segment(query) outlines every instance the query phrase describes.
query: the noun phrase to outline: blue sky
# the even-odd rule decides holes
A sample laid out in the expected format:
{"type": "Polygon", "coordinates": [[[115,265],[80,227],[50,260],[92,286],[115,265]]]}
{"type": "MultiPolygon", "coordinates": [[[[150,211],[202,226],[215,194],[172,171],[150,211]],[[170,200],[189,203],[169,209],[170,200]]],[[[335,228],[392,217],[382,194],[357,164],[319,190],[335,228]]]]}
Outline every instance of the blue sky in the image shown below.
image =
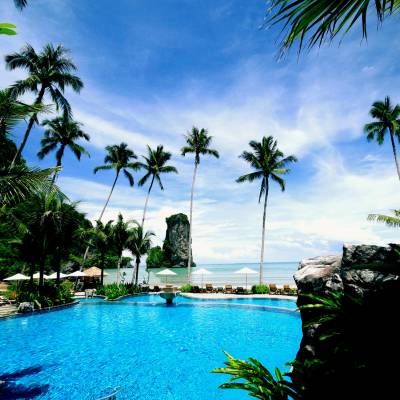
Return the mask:
{"type": "MultiPolygon", "coordinates": [[[[357,29],[346,37],[341,46],[336,43],[297,57],[295,50],[282,60],[277,60],[278,30],[261,30],[267,2],[260,0],[135,0],[32,0],[30,6],[21,13],[14,9],[11,0],[0,3],[1,20],[16,22],[19,36],[0,38],[0,57],[20,49],[27,41],[39,50],[46,42],[61,43],[70,50],[86,86],[79,96],[67,91],[76,119],[82,122],[91,139],[88,149],[92,155],[78,163],[69,153],[65,158],[59,184],[72,200],[81,200],[80,207],[92,220],[98,216],[113,178],[112,173],[105,172],[93,175],[93,168],[103,162],[105,145],[126,142],[139,155],[145,153],[145,145],[163,144],[172,154],[180,175],[165,177],[165,192],[155,189],[151,196],[147,227],[157,234],[156,242],[161,243],[165,233],[165,218],[175,212],[188,212],[193,159],[180,157],[179,150],[183,144],[183,135],[194,125],[208,129],[221,156],[220,160],[204,159],[201,163],[196,191],[193,241],[195,262],[257,261],[259,255],[262,209],[258,202],[258,184],[235,184],[234,179],[249,169],[238,157],[250,140],[273,134],[284,153],[297,155],[299,161],[288,178],[285,194],[273,187],[268,208],[266,261],[298,260],[305,257],[339,252],[343,243],[385,243],[397,240],[396,231],[365,221],[369,212],[383,212],[398,207],[398,184],[389,143],[380,147],[365,141],[362,125],[369,121],[368,111],[373,101],[390,95],[394,101],[399,101],[399,40],[397,19],[388,20],[378,32],[372,25],[368,41],[361,41],[357,29]]],[[[126,217],[140,219],[146,188],[131,188],[121,178],[105,217],[112,220],[121,211],[126,217]]],[[[24,155],[30,163],[42,166],[54,165],[53,155],[40,162],[36,156],[42,131],[37,127],[32,134],[24,155]]],[[[25,71],[6,72],[3,62],[0,66],[0,85],[4,87],[25,76],[25,71]]],[[[16,129],[15,138],[20,141],[22,129],[16,129]]]]}

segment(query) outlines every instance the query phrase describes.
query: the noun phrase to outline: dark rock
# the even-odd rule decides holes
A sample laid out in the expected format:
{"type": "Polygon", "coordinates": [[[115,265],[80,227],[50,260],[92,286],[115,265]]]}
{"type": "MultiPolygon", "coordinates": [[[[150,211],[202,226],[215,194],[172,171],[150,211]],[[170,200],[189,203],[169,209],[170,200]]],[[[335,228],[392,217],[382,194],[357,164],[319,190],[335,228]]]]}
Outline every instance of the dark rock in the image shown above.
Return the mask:
{"type": "Polygon", "coordinates": [[[18,309],[18,313],[30,313],[34,311],[34,304],[31,302],[23,302],[19,304],[18,309]]]}
{"type": "MultiPolygon", "coordinates": [[[[190,227],[188,219],[185,214],[179,213],[166,218],[167,227],[166,236],[164,241],[162,250],[157,246],[150,250],[147,261],[147,268],[153,268],[166,267],[170,268],[179,267],[187,267],[188,259],[189,227],[190,227]]],[[[196,266],[193,262],[191,266],[196,266]]]]}

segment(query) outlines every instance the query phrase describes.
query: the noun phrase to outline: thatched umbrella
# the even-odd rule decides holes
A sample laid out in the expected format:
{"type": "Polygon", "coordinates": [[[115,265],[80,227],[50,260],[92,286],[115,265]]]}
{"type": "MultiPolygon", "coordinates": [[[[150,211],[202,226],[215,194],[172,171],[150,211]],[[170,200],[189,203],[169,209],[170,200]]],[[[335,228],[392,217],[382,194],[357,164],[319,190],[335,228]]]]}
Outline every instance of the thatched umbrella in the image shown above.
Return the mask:
{"type": "MultiPolygon", "coordinates": [[[[92,267],[82,271],[85,273],[86,277],[100,277],[101,275],[101,269],[97,267],[92,267]]],[[[105,272],[104,271],[104,276],[108,276],[109,274],[105,272]]]]}

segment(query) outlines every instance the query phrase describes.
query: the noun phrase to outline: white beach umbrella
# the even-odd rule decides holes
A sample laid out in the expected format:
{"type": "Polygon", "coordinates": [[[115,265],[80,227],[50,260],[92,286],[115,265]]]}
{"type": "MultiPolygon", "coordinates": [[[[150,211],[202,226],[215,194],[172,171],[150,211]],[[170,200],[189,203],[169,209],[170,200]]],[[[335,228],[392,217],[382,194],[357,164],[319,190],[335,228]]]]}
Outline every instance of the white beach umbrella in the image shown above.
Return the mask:
{"type": "Polygon", "coordinates": [[[69,277],[85,277],[88,275],[85,272],[81,271],[77,270],[79,271],[76,271],[67,275],[69,277]]]}
{"type": "Polygon", "coordinates": [[[18,273],[10,277],[3,279],[6,281],[14,281],[27,280],[31,279],[29,277],[24,275],[20,273],[18,273]]]}
{"type": "MultiPolygon", "coordinates": [[[[55,271],[53,274],[49,275],[47,279],[57,279],[57,274],[55,271]]],[[[61,273],[60,274],[60,279],[62,279],[68,277],[68,275],[61,273]]]]}
{"type": "Polygon", "coordinates": [[[245,274],[246,276],[246,291],[247,289],[247,275],[250,274],[257,274],[258,272],[252,269],[245,267],[237,271],[234,272],[237,274],[245,274]]]}
{"type": "Polygon", "coordinates": [[[173,276],[177,275],[177,274],[169,269],[165,269],[161,271],[155,274],[158,275],[167,277],[166,278],[166,282],[164,283],[167,283],[168,276],[173,276]]]}
{"type": "MultiPolygon", "coordinates": [[[[35,272],[37,273],[33,274],[33,279],[40,279],[40,272],[35,272]]],[[[48,276],[44,274],[44,276],[43,274],[44,279],[49,279],[49,276],[48,276]]]]}
{"type": "Polygon", "coordinates": [[[196,270],[191,274],[194,275],[201,275],[201,286],[203,289],[203,279],[204,275],[208,275],[212,274],[212,272],[204,268],[199,268],[201,269],[196,270]]]}

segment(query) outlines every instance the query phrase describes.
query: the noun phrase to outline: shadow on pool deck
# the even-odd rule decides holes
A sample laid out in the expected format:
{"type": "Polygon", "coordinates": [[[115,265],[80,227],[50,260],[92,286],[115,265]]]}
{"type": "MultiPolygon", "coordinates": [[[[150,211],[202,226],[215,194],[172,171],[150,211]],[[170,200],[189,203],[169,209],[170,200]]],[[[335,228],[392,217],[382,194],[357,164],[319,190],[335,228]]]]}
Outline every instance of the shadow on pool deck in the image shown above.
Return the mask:
{"type": "Polygon", "coordinates": [[[0,400],[28,399],[32,399],[41,395],[47,392],[50,386],[46,384],[40,385],[26,385],[15,383],[14,381],[21,378],[41,372],[44,368],[41,366],[33,366],[11,373],[4,374],[0,375],[0,400]]]}

